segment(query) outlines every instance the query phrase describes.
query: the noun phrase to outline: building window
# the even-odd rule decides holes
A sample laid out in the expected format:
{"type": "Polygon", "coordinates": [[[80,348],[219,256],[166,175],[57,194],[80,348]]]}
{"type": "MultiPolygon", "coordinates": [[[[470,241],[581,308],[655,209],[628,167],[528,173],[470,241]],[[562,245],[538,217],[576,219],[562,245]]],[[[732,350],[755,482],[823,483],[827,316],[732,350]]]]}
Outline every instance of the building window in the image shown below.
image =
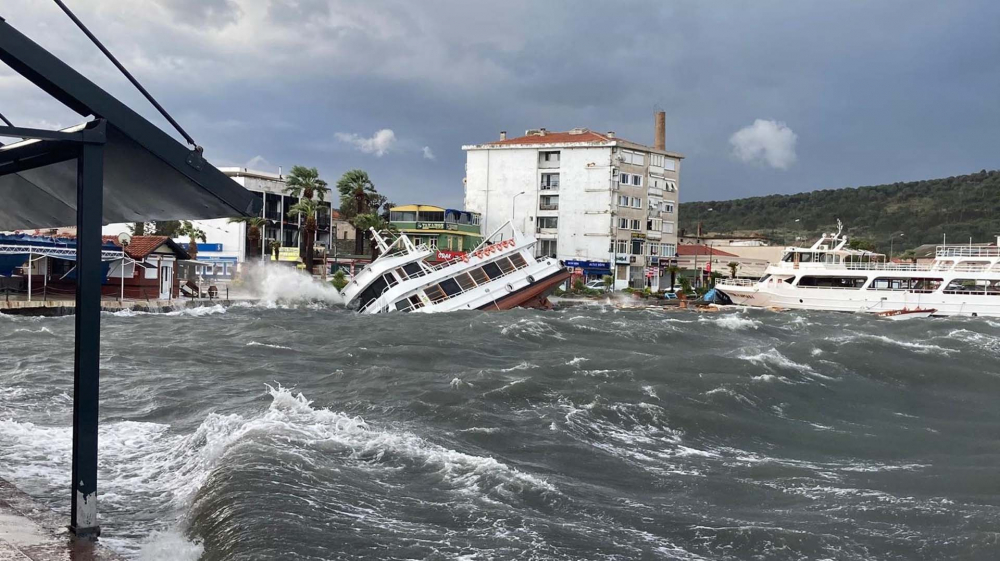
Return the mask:
{"type": "Polygon", "coordinates": [[[644,244],[643,240],[639,239],[632,239],[631,242],[631,255],[643,255],[643,249],[644,244]]]}
{"type": "Polygon", "coordinates": [[[661,154],[650,153],[650,165],[657,167],[664,167],[664,162],[665,156],[661,154]]]}
{"type": "Polygon", "coordinates": [[[668,213],[672,213],[674,212],[675,204],[673,201],[665,201],[663,207],[664,212],[668,213]]]}
{"type": "Polygon", "coordinates": [[[618,198],[618,206],[629,206],[629,197],[624,195],[619,195],[618,198]]]}
{"type": "Polygon", "coordinates": [[[628,240],[616,240],[616,254],[627,254],[628,248],[628,240]]]}
{"type": "Polygon", "coordinates": [[[637,219],[631,219],[630,222],[630,229],[632,230],[639,231],[640,229],[640,221],[637,219]]]}
{"type": "Polygon", "coordinates": [[[626,173],[621,173],[619,176],[619,181],[621,184],[628,185],[630,182],[630,174],[626,173]]]}
{"type": "Polygon", "coordinates": [[[671,181],[666,181],[666,190],[669,192],[676,192],[677,188],[675,182],[671,181]]]}
{"type": "Polygon", "coordinates": [[[642,208],[641,199],[641,198],[634,197],[632,198],[631,199],[631,207],[634,208],[642,208]]]}
{"type": "Polygon", "coordinates": [[[655,243],[649,243],[648,245],[647,243],[648,254],[651,256],[657,256],[658,254],[659,245],[655,243]]]}
{"type": "Polygon", "coordinates": [[[542,152],[542,158],[544,162],[557,163],[560,161],[560,152],[542,152]]]}
{"type": "Polygon", "coordinates": [[[628,219],[624,218],[619,218],[618,221],[618,225],[619,229],[628,229],[628,219]]]}
{"type": "Polygon", "coordinates": [[[632,176],[632,185],[635,186],[642,186],[642,176],[634,174],[632,176]]]}
{"type": "Polygon", "coordinates": [[[662,232],[665,233],[670,234],[674,233],[674,223],[672,222],[663,222],[663,227],[662,232]]]}
{"type": "Polygon", "coordinates": [[[676,171],[676,160],[670,158],[666,158],[663,166],[665,170],[672,171],[676,171]]]}
{"type": "Polygon", "coordinates": [[[658,218],[652,218],[647,221],[647,230],[659,232],[661,231],[662,224],[662,220],[658,218]]]}
{"type": "Polygon", "coordinates": [[[668,257],[676,257],[676,248],[675,244],[663,243],[665,244],[661,244],[661,256],[668,257]]]}
{"type": "Polygon", "coordinates": [[[557,240],[540,240],[538,245],[539,251],[538,256],[555,256],[557,253],[557,240]]]}
{"type": "Polygon", "coordinates": [[[635,165],[641,166],[645,164],[645,155],[642,153],[629,150],[622,150],[621,154],[623,162],[635,165]]]}
{"type": "Polygon", "coordinates": [[[541,190],[555,189],[559,187],[559,173],[546,173],[541,175],[541,190]]]}
{"type": "Polygon", "coordinates": [[[538,217],[537,222],[538,228],[547,229],[553,229],[557,228],[558,221],[558,217],[538,217]]]}

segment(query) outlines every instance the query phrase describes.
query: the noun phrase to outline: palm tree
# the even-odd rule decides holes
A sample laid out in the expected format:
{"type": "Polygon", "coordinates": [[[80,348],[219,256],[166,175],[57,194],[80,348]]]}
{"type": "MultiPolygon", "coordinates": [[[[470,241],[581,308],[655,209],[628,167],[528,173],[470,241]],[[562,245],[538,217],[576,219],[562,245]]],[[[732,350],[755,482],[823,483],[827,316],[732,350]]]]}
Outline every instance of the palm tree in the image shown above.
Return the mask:
{"type": "Polygon", "coordinates": [[[292,196],[297,198],[314,199],[314,194],[319,201],[324,201],[326,195],[330,190],[325,181],[319,178],[319,173],[316,167],[308,168],[303,166],[295,165],[292,168],[286,181],[286,186],[284,192],[288,193],[292,196]]]}
{"type": "Polygon", "coordinates": [[[358,217],[370,212],[370,208],[373,197],[377,196],[377,192],[367,173],[359,168],[347,172],[339,179],[336,186],[340,196],[340,211],[355,228],[355,254],[360,255],[364,253],[364,234],[367,230],[359,224],[358,217]]]}
{"type": "Polygon", "coordinates": [[[676,278],[679,273],[681,269],[676,265],[670,265],[667,269],[667,271],[670,275],[670,291],[673,291],[676,284],[676,278]]]}
{"type": "MultiPolygon", "coordinates": [[[[391,224],[381,215],[373,212],[355,216],[357,226],[363,228],[363,231],[368,232],[370,228],[379,231],[388,230],[392,229],[391,224]]],[[[378,256],[378,247],[373,235],[370,239],[371,258],[373,262],[378,256]]]]}
{"type": "Polygon", "coordinates": [[[296,216],[304,219],[302,229],[304,237],[305,253],[305,263],[307,271],[311,274],[313,265],[315,233],[317,228],[316,217],[319,206],[317,202],[311,199],[304,198],[290,207],[287,213],[290,217],[296,216]]]}
{"type": "Polygon", "coordinates": [[[180,227],[177,229],[176,234],[178,237],[187,236],[189,237],[189,246],[187,251],[191,260],[196,260],[198,251],[197,241],[207,242],[207,238],[205,232],[199,228],[195,227],[191,221],[183,221],[180,227]]]}
{"type": "Polygon", "coordinates": [[[261,230],[267,225],[267,220],[261,217],[253,216],[255,217],[249,217],[229,218],[228,223],[245,223],[247,229],[246,234],[249,244],[250,249],[249,254],[251,256],[257,255],[258,250],[260,250],[261,230]]]}
{"type": "Polygon", "coordinates": [[[739,267],[741,265],[737,262],[731,262],[727,264],[727,266],[730,270],[731,274],[731,278],[735,279],[736,277],[737,270],[739,267]]]}

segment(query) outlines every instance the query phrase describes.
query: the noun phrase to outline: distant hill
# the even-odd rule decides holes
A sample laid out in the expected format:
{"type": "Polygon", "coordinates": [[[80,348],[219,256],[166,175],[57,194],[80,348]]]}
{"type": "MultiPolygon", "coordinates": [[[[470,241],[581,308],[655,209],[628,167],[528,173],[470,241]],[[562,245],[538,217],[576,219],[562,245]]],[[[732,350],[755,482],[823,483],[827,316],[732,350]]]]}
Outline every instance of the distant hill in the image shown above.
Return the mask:
{"type": "Polygon", "coordinates": [[[822,190],[790,195],[776,195],[721,201],[682,203],[679,208],[680,227],[690,234],[696,231],[698,223],[703,223],[703,232],[760,233],[779,243],[793,244],[798,236],[811,243],[822,232],[836,231],[836,218],[842,219],[848,236],[873,242],[879,251],[888,252],[890,235],[898,231],[905,235],[893,237],[894,253],[926,243],[940,243],[945,232],[949,243],[978,242],[994,241],[1000,232],[1000,171],[984,171],[975,174],[914,182],[852,188],[822,190]]]}

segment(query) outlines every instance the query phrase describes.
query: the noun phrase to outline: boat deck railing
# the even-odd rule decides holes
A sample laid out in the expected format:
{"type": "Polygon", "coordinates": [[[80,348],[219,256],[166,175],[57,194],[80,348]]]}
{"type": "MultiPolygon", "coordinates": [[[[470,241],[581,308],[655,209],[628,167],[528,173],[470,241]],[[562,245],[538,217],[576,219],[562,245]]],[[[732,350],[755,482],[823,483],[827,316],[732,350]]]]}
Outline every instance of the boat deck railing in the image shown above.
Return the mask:
{"type": "Polygon", "coordinates": [[[750,287],[756,285],[758,281],[751,280],[749,279],[732,278],[728,279],[720,279],[716,281],[716,285],[729,286],[750,287]]]}
{"type": "Polygon", "coordinates": [[[943,245],[936,248],[935,256],[940,258],[943,257],[1000,257],[1000,247],[994,246],[980,246],[958,245],[943,245]]]}

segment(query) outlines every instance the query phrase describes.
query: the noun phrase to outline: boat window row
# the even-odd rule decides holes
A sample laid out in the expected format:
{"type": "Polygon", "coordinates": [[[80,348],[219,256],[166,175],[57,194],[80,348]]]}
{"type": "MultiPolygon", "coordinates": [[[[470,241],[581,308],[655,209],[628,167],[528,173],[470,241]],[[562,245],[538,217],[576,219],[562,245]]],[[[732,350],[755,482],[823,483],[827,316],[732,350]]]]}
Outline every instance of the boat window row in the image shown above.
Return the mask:
{"type": "Polygon", "coordinates": [[[1000,294],[1000,280],[966,279],[954,279],[948,283],[944,290],[944,293],[951,294],[990,295],[996,295],[1000,294]]]}
{"type": "Polygon", "coordinates": [[[943,282],[942,278],[925,278],[921,277],[905,278],[880,277],[873,280],[867,289],[878,291],[907,291],[917,293],[930,293],[938,290],[943,282]]]}
{"type": "Polygon", "coordinates": [[[835,254],[823,252],[787,252],[782,258],[782,262],[794,262],[797,254],[799,263],[816,263],[839,264],[841,260],[840,256],[835,254]]]}
{"type": "MultiPolygon", "coordinates": [[[[461,273],[424,289],[424,293],[432,303],[437,303],[482,285],[510,274],[517,270],[527,267],[528,263],[519,252],[506,257],[502,257],[484,264],[467,272],[461,273]]],[[[409,311],[414,309],[402,301],[396,304],[397,310],[404,311],[409,311]]]]}
{"type": "Polygon", "coordinates": [[[867,281],[867,277],[828,276],[802,276],[797,285],[804,288],[822,288],[845,289],[861,289],[867,281]]]}

